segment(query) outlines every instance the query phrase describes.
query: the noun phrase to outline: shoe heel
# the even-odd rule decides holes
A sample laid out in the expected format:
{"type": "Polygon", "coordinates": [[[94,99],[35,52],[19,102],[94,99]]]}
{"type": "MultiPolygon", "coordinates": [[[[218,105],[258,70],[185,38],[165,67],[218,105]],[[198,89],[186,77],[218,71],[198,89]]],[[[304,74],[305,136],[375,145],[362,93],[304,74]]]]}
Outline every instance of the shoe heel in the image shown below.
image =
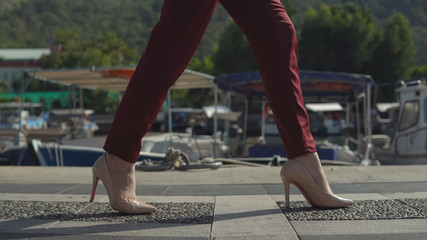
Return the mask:
{"type": "Polygon", "coordinates": [[[280,175],[284,186],[285,194],[285,204],[286,208],[289,208],[290,206],[290,202],[289,198],[290,199],[289,195],[290,181],[286,178],[285,177],[283,174],[283,170],[282,169],[281,175],[280,175]]]}
{"type": "Polygon", "coordinates": [[[99,180],[99,179],[93,172],[93,178],[92,189],[91,193],[90,202],[93,202],[94,200],[97,187],[99,180]]]}
{"type": "Polygon", "coordinates": [[[290,208],[290,198],[289,194],[290,182],[285,179],[283,181],[285,193],[285,204],[286,208],[290,208]]]}

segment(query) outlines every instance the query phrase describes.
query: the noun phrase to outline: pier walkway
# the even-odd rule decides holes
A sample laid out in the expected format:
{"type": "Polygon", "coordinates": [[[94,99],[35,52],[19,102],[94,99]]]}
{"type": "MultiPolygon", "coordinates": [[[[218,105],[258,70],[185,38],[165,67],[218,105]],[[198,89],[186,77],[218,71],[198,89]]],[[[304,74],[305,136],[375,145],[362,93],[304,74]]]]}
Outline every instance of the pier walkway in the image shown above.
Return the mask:
{"type": "Polygon", "coordinates": [[[305,203],[302,196],[296,188],[291,189],[291,209],[284,209],[284,192],[279,175],[280,167],[253,167],[226,165],[218,170],[204,170],[149,172],[137,171],[137,193],[140,200],[151,203],[159,209],[156,213],[147,215],[122,215],[112,210],[107,203],[108,199],[104,187],[100,184],[94,203],[89,203],[92,177],[90,167],[24,167],[0,166],[0,239],[195,239],[329,239],[427,239],[427,165],[417,166],[323,166],[335,194],[355,200],[355,204],[349,208],[330,210],[312,208],[305,203]]]}

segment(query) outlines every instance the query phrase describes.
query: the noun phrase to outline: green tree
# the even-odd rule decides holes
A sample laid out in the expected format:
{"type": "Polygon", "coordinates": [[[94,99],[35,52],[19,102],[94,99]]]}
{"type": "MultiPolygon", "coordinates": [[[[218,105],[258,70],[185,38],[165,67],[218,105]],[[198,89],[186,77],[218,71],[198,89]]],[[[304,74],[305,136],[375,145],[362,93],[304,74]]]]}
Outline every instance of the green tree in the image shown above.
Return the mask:
{"type": "Polygon", "coordinates": [[[0,93],[7,92],[7,90],[8,82],[6,80],[2,79],[0,79],[0,93]]]}
{"type": "Polygon", "coordinates": [[[116,34],[112,33],[99,34],[94,40],[88,41],[82,40],[81,29],[63,29],[58,31],[55,37],[55,46],[57,46],[58,50],[49,55],[42,57],[43,68],[65,68],[99,66],[107,66],[128,65],[131,63],[135,62],[137,55],[135,51],[130,49],[124,41],[118,38],[116,34]]]}
{"type": "MultiPolygon", "coordinates": [[[[130,48],[136,49],[139,56],[144,51],[151,31],[159,19],[163,1],[153,0],[94,0],[90,1],[84,0],[62,1],[40,0],[0,0],[0,48],[45,48],[51,45],[56,33],[60,29],[82,29],[82,39],[95,39],[97,35],[109,32],[115,32],[119,39],[123,39],[130,48]]],[[[198,50],[195,55],[202,59],[212,53],[221,33],[229,21],[228,13],[219,5],[213,16],[198,50]]]]}
{"type": "Polygon", "coordinates": [[[427,65],[422,66],[414,67],[412,70],[411,77],[414,78],[419,77],[423,77],[427,76],[427,65]]]}
{"type": "Polygon", "coordinates": [[[192,58],[187,67],[188,69],[200,72],[207,74],[213,74],[214,72],[214,64],[212,60],[212,56],[209,56],[201,60],[195,57],[192,58]]]}
{"type": "Polygon", "coordinates": [[[245,36],[234,22],[231,22],[227,27],[221,37],[219,41],[219,45],[217,50],[213,55],[213,60],[215,68],[215,74],[250,71],[257,70],[258,66],[249,44],[245,36]]]}
{"type": "MultiPolygon", "coordinates": [[[[387,26],[381,41],[374,53],[371,64],[370,73],[378,83],[383,83],[392,82],[400,80],[404,80],[410,76],[414,60],[415,49],[409,25],[409,23],[402,14],[398,13],[397,12],[387,26]]],[[[386,101],[394,100],[394,91],[391,90],[387,91],[380,91],[378,99],[386,101]]]]}
{"type": "Polygon", "coordinates": [[[281,0],[281,2],[284,7],[285,8],[287,13],[291,20],[292,20],[294,15],[297,15],[298,11],[298,10],[295,6],[290,3],[290,0],[281,0]]]}
{"type": "Polygon", "coordinates": [[[115,113],[118,107],[119,103],[119,99],[117,95],[114,95],[107,91],[103,90],[84,90],[83,97],[84,95],[84,107],[86,108],[93,109],[95,113],[100,114],[100,113],[113,114],[115,113]],[[109,96],[112,95],[114,96],[109,96]]]}
{"type": "MultiPolygon", "coordinates": [[[[245,36],[240,30],[236,24],[232,20],[225,29],[221,36],[219,40],[218,47],[214,53],[212,59],[214,66],[214,74],[219,74],[237,72],[254,71],[258,69],[258,65],[253,54],[251,47],[247,40],[245,36]]],[[[297,12],[295,8],[290,4],[288,0],[281,1],[288,13],[290,17],[297,12]]]]}
{"type": "Polygon", "coordinates": [[[85,43],[81,41],[81,29],[61,29],[56,32],[54,44],[58,49],[50,54],[51,55],[46,55],[41,58],[42,63],[44,68],[69,68],[76,67],[77,63],[80,62],[84,47],[85,43]]]}
{"type": "Polygon", "coordinates": [[[415,58],[415,64],[418,65],[423,65],[427,63],[427,28],[426,28],[422,26],[419,26],[415,27],[411,27],[411,32],[413,36],[415,48],[416,49],[415,58]]]}
{"type": "Polygon", "coordinates": [[[369,10],[355,4],[348,4],[342,7],[330,7],[324,4],[318,11],[312,8],[307,10],[301,30],[299,44],[299,63],[302,69],[313,70],[322,70],[344,72],[363,72],[366,64],[370,58],[375,47],[375,40],[379,37],[375,26],[373,17],[369,10]]]}
{"type": "Polygon", "coordinates": [[[112,33],[107,33],[98,35],[94,42],[87,44],[85,51],[82,55],[82,66],[107,66],[128,65],[134,62],[137,56],[136,52],[128,48],[127,44],[122,40],[118,38],[116,34],[112,33]]]}
{"type": "MultiPolygon", "coordinates": [[[[124,41],[120,39],[113,33],[99,34],[94,40],[82,40],[81,30],[77,29],[64,29],[57,32],[55,39],[55,44],[59,50],[49,55],[42,58],[44,68],[71,68],[78,67],[103,66],[126,65],[133,63],[136,58],[135,51],[131,50],[124,41]]],[[[85,90],[84,97],[85,107],[94,109],[96,113],[114,113],[118,105],[118,99],[109,97],[109,92],[101,90],[85,90]]],[[[36,88],[46,90],[50,87],[38,81],[33,81],[29,89],[36,88]]]]}

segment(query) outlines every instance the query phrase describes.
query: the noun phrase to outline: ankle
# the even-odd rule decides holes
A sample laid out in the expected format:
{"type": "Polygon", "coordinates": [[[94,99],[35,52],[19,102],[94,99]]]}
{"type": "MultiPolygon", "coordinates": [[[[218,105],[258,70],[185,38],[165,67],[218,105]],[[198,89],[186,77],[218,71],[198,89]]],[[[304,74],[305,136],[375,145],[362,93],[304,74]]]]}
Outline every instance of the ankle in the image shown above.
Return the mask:
{"type": "Polygon", "coordinates": [[[303,155],[299,156],[293,159],[295,160],[303,166],[310,174],[319,187],[320,187],[325,191],[331,193],[332,193],[332,191],[329,185],[329,183],[323,170],[320,160],[317,153],[313,153],[307,153],[303,155]]]}
{"type": "Polygon", "coordinates": [[[135,168],[135,163],[130,163],[121,159],[117,156],[107,153],[106,157],[109,168],[110,173],[115,194],[117,195],[117,197],[123,201],[132,201],[136,200],[136,196],[135,189],[136,191],[135,168]]]}
{"type": "Polygon", "coordinates": [[[320,170],[323,172],[321,163],[317,153],[307,153],[305,154],[304,154],[294,158],[295,162],[296,161],[305,167],[307,170],[312,171],[314,171],[313,170],[317,172],[320,170]]]}
{"type": "Polygon", "coordinates": [[[313,162],[320,163],[320,160],[317,153],[316,152],[312,153],[306,153],[302,155],[298,156],[294,158],[293,159],[301,163],[302,164],[307,162],[308,161],[309,161],[311,165],[313,162]]]}
{"type": "Polygon", "coordinates": [[[106,153],[106,156],[107,162],[110,167],[110,172],[120,172],[118,173],[128,172],[133,170],[136,164],[128,162],[115,155],[108,153],[106,153]]]}

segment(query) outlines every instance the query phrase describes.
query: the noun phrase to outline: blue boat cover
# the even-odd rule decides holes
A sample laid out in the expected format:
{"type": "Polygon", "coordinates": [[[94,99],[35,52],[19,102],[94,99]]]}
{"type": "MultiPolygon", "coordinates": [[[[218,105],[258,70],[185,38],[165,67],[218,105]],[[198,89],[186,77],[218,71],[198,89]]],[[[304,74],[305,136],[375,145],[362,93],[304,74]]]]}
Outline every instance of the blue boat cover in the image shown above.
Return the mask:
{"type": "MultiPolygon", "coordinates": [[[[367,85],[375,86],[374,81],[370,75],[347,73],[312,71],[300,71],[300,75],[301,85],[305,102],[351,102],[355,100],[358,95],[364,92],[367,85]]],[[[259,72],[247,72],[243,73],[236,73],[220,75],[216,77],[216,82],[219,88],[242,96],[246,98],[257,100],[265,100],[265,93],[262,82],[261,76],[259,72]]]]}

